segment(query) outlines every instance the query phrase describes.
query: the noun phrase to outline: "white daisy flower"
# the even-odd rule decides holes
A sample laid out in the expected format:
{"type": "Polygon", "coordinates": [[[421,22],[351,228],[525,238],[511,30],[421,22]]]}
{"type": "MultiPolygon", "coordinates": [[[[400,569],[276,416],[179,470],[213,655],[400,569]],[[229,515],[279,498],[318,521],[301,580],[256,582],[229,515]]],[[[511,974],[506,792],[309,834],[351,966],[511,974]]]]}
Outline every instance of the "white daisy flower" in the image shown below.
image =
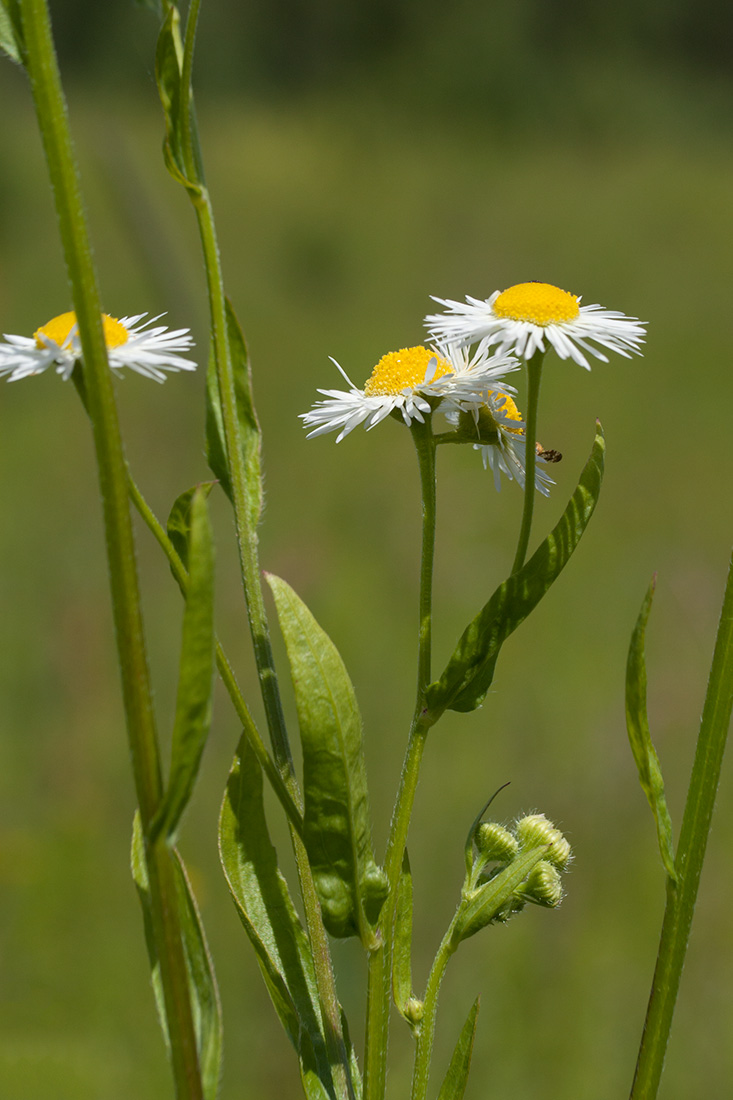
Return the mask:
{"type": "MultiPolygon", "coordinates": [[[[525,484],[525,450],[526,446],[525,425],[517,406],[511,396],[495,391],[489,391],[481,408],[470,412],[481,441],[473,445],[474,450],[480,451],[485,469],[491,469],[497,491],[501,489],[501,473],[510,480],[516,480],[522,489],[525,484]]],[[[543,467],[549,463],[559,461],[562,457],[557,451],[546,451],[540,444],[536,444],[535,488],[544,496],[549,496],[549,487],[555,483],[543,467]]],[[[469,419],[451,411],[447,415],[450,422],[458,426],[459,421],[465,426],[469,419]]]]}
{"type": "MultiPolygon", "coordinates": [[[[194,345],[188,329],[169,330],[164,326],[151,327],[159,316],[140,324],[146,313],[116,319],[103,313],[102,320],[110,367],[116,372],[126,368],[163,383],[167,371],[194,370],[197,364],[177,353],[189,350],[194,345]]],[[[0,343],[0,377],[5,375],[10,382],[40,373],[52,367],[67,381],[82,353],[75,312],[68,312],[54,318],[35,331],[32,338],[5,334],[5,343],[0,343]]]]}
{"type": "Polygon", "coordinates": [[[603,361],[609,361],[602,348],[630,357],[631,352],[640,354],[639,345],[644,342],[645,328],[638,320],[596,305],[581,306],[579,297],[546,283],[530,282],[513,286],[502,292],[497,291],[484,301],[468,296],[465,303],[437,298],[435,300],[446,307],[446,313],[426,316],[426,324],[433,339],[469,345],[480,341],[483,348],[496,347],[499,355],[510,351],[526,361],[537,351],[545,352],[545,339],[562,359],[570,358],[587,369],[591,369],[584,351],[603,361]]]}
{"type": "Polygon", "coordinates": [[[504,393],[515,390],[502,381],[504,375],[519,368],[517,361],[509,356],[490,355],[482,350],[471,356],[455,346],[439,346],[436,350],[419,346],[388,353],[381,358],[362,389],[357,388],[335,359],[331,359],[349,385],[349,390],[317,390],[327,399],[316,402],[309,412],[300,414],[305,426],[311,427],[308,438],[339,429],[338,442],[361,423],[369,430],[393,412],[399,412],[408,427],[414,420],[423,423],[425,415],[436,409],[463,410],[481,406],[488,388],[504,393]]]}

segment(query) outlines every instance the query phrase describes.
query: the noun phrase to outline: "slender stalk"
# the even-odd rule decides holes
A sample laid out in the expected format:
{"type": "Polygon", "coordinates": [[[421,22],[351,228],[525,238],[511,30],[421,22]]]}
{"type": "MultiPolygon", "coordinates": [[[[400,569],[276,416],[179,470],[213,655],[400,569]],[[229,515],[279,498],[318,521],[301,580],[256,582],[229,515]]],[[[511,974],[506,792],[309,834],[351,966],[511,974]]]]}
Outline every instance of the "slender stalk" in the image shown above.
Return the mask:
{"type": "Polygon", "coordinates": [[[677,885],[667,878],[667,899],[656,966],[631,1094],[631,1100],[654,1100],[657,1094],[691,927],[733,705],[733,559],[732,555],[713,658],[675,864],[678,877],[677,885]]]}
{"type": "Polygon", "coordinates": [[[382,1100],[385,1092],[389,1018],[392,995],[392,979],[393,929],[397,898],[397,886],[412,813],[422,757],[429,729],[435,720],[425,710],[425,694],[431,675],[432,591],[436,519],[435,443],[430,417],[424,425],[414,421],[411,428],[418,458],[422,495],[422,548],[421,555],[416,703],[391,824],[385,859],[385,871],[389,885],[389,892],[380,917],[378,933],[381,944],[369,955],[364,1082],[364,1100],[382,1100]]]}
{"type": "Polygon", "coordinates": [[[537,423],[542,364],[544,352],[537,351],[527,362],[528,382],[527,409],[525,421],[525,479],[523,512],[515,557],[511,573],[517,572],[524,565],[530,537],[536,492],[535,484],[537,423]]]}
{"type": "Polygon", "coordinates": [[[429,975],[424,1002],[423,1015],[419,1026],[412,1083],[411,1100],[426,1100],[432,1054],[439,992],[448,962],[457,947],[452,941],[455,922],[454,917],[442,941],[429,975]]]}
{"type": "MultiPolygon", "coordinates": [[[[235,382],[228,338],[225,292],[213,212],[208,191],[203,182],[197,157],[198,141],[191,84],[193,57],[200,0],[191,0],[186,27],[182,66],[182,97],[184,127],[183,153],[188,180],[197,182],[197,191],[188,190],[195,210],[204,257],[210,313],[212,338],[221,406],[228,466],[230,474],[241,575],[261,692],[275,760],[288,792],[299,807],[301,803],[283,712],[262,589],[257,528],[247,502],[247,482],[236,403],[235,382]]],[[[291,825],[291,835],[330,1057],[334,1066],[339,1096],[351,1100],[354,1095],[350,1063],[346,1047],[328,942],[306,852],[298,832],[291,825]]]]}
{"type": "Polygon", "coordinates": [[[163,841],[152,844],[148,841],[149,828],[162,798],[163,784],[144,640],[131,520],[129,509],[122,442],[102,327],[100,302],[67,117],[45,0],[20,0],[30,80],[53,191],[82,350],[85,382],[99,473],[114,619],[131,758],[146,848],[154,942],[160,966],[176,1091],[179,1100],[200,1100],[203,1096],[171,853],[163,841]]]}

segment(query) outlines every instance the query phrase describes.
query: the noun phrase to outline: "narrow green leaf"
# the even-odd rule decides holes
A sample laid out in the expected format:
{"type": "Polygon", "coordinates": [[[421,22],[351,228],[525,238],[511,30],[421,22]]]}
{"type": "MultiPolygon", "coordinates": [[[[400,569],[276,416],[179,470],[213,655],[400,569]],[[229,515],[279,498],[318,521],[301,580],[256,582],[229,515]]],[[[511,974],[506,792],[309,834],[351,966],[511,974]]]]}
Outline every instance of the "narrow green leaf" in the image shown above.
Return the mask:
{"type": "MultiPolygon", "coordinates": [[[[261,461],[261,435],[253,401],[250,364],[244,336],[230,302],[227,299],[227,335],[234,377],[236,406],[240,445],[244,460],[249,520],[253,530],[259,522],[262,505],[261,461]]],[[[207,463],[231,501],[232,493],[215,361],[210,358],[207,374],[206,407],[206,431],[207,463]]]]}
{"type": "MultiPolygon", "coordinates": [[[[193,1005],[197,1047],[205,1100],[216,1100],[221,1071],[222,1037],[221,1009],[213,966],[197,906],[183,863],[177,851],[171,847],[170,852],[173,863],[184,949],[193,1005]]],[[[138,812],[134,817],[131,859],[133,877],[141,902],[156,1005],[166,1044],[170,1045],[159,962],[155,950],[149,892],[149,885],[142,833],[138,812]]]]}
{"type": "Polygon", "coordinates": [[[155,65],[155,75],[160,99],[164,111],[167,147],[179,172],[184,172],[183,162],[179,155],[178,131],[180,120],[181,74],[183,53],[180,32],[180,16],[176,6],[171,5],[161,26],[156,46],[155,65]]]}
{"type": "Polygon", "coordinates": [[[3,0],[0,4],[0,47],[10,59],[23,66],[25,54],[23,40],[22,25],[18,0],[3,0]]]}
{"type": "Polygon", "coordinates": [[[277,863],[277,854],[270,840],[264,813],[261,770],[245,736],[240,741],[229,778],[220,818],[219,843],[222,866],[240,918],[254,949],[267,988],[281,1022],[301,1061],[301,1072],[312,1071],[317,1078],[333,1087],[326,1049],[315,975],[308,941],[277,863]]]}
{"type": "Polygon", "coordinates": [[[449,1067],[438,1096],[438,1100],[463,1100],[470,1068],[473,1047],[478,1013],[481,999],[477,997],[470,1011],[459,1036],[449,1067]]]}
{"type": "Polygon", "coordinates": [[[428,709],[439,714],[444,710],[471,711],[481,704],[492,681],[495,665],[501,646],[537,605],[569,560],[589,522],[599,495],[603,471],[605,445],[601,426],[597,424],[596,436],[590,457],[583,471],[577,488],[559,522],[524,567],[498,587],[488,602],[463,633],[440,679],[429,686],[426,693],[428,709]]]}
{"type": "Polygon", "coordinates": [[[626,721],[629,740],[637,767],[641,786],[645,793],[655,819],[660,852],[663,864],[669,877],[676,882],[673,830],[664,792],[664,784],[658,757],[651,738],[647,712],[647,678],[645,656],[645,632],[651,609],[656,581],[654,577],[645,596],[631,639],[628,655],[626,673],[626,721]]]}
{"type": "Polygon", "coordinates": [[[177,702],[172,741],[171,771],[165,795],[153,827],[153,835],[162,830],[169,837],[173,835],[191,795],[210,728],[214,662],[214,633],[213,610],[214,586],[212,537],[206,503],[207,489],[198,487],[191,498],[189,537],[186,542],[189,574],[184,613],[177,702]]]}
{"type": "Polygon", "coordinates": [[[188,570],[189,552],[189,542],[191,533],[192,513],[192,501],[196,492],[203,492],[205,499],[208,497],[215,482],[204,482],[187,490],[178,496],[171,509],[166,525],[167,533],[185,569],[188,570]]]}
{"type": "Polygon", "coordinates": [[[280,578],[267,574],[291,666],[303,751],[304,787],[304,839],[327,930],[336,937],[359,935],[367,948],[373,945],[372,923],[376,921],[386,891],[372,855],[366,772],[363,755],[361,719],[351,681],[335,646],[294,591],[280,578]],[[374,890],[366,888],[367,880],[374,890]]]}
{"type": "Polygon", "coordinates": [[[393,956],[393,993],[395,1005],[400,1013],[405,1016],[408,1002],[412,995],[411,955],[412,946],[413,906],[413,893],[411,872],[407,850],[405,850],[401,871],[397,886],[397,899],[395,921],[393,956]]]}
{"type": "Polygon", "coordinates": [[[546,846],[541,846],[519,853],[508,866],[479,888],[469,897],[463,899],[455,921],[453,941],[456,945],[461,941],[473,935],[495,919],[510,900],[533,868],[545,856],[546,846]]]}

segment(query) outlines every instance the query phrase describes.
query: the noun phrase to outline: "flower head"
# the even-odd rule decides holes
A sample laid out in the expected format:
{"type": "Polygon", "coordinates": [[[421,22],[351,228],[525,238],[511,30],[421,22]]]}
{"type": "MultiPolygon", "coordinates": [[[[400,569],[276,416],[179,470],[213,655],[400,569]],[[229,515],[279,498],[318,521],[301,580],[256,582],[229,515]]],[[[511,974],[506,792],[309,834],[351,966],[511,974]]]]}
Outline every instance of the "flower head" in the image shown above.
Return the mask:
{"type": "MultiPolygon", "coordinates": [[[[166,371],[195,370],[196,363],[177,354],[188,350],[194,345],[188,329],[169,330],[164,326],[151,327],[159,316],[141,324],[146,313],[117,319],[103,313],[102,321],[110,368],[116,371],[127,368],[160,382],[166,379],[166,371]]],[[[4,375],[11,381],[41,373],[53,366],[65,381],[82,355],[75,312],[68,312],[54,318],[36,330],[32,338],[5,334],[5,343],[0,343],[0,376],[4,375]]]]}
{"type": "MultiPolygon", "coordinates": [[[[448,413],[448,419],[468,432],[475,428],[480,441],[473,444],[475,450],[480,451],[485,469],[491,469],[497,491],[501,489],[501,473],[511,480],[516,480],[522,489],[525,484],[525,462],[526,442],[525,425],[515,402],[510,395],[490,390],[485,396],[484,404],[467,415],[448,413]]],[[[561,456],[556,452],[544,450],[540,444],[536,444],[535,487],[543,496],[548,496],[550,487],[555,482],[544,469],[548,462],[558,461],[561,456]]]]}
{"type": "Polygon", "coordinates": [[[335,430],[339,431],[337,442],[362,423],[369,430],[392,413],[398,413],[409,427],[413,420],[423,423],[426,415],[437,409],[455,412],[481,406],[489,386],[502,394],[514,389],[502,381],[504,375],[517,368],[518,364],[512,357],[479,352],[471,356],[455,346],[445,345],[433,350],[422,346],[401,349],[382,356],[362,389],[358,389],[336,361],[331,359],[350,387],[349,391],[320,389],[326,400],[316,402],[310,411],[301,415],[305,426],[310,427],[309,438],[335,430]]]}
{"type": "Polygon", "coordinates": [[[603,361],[609,361],[602,348],[629,357],[631,352],[640,354],[639,345],[644,341],[645,329],[640,322],[619,312],[607,310],[598,305],[581,306],[579,297],[546,283],[528,282],[515,285],[502,292],[497,291],[484,301],[468,296],[465,303],[437,298],[433,299],[446,307],[446,313],[429,315],[426,324],[433,339],[468,345],[479,342],[483,348],[497,347],[497,354],[511,352],[527,361],[536,351],[545,352],[547,341],[562,359],[570,358],[587,369],[591,369],[584,351],[603,361]]]}

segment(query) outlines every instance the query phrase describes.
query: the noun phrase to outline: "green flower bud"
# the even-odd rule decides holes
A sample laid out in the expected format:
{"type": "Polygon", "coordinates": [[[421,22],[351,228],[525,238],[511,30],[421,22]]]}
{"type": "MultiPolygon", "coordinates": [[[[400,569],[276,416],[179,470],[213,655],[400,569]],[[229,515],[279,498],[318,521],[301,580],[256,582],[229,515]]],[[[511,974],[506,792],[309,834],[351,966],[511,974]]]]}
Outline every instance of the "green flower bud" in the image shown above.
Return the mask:
{"type": "Polygon", "coordinates": [[[541,860],[533,869],[518,893],[522,898],[546,907],[557,907],[561,902],[563,895],[560,872],[554,864],[546,860],[541,860]]]}
{"type": "Polygon", "coordinates": [[[545,859],[561,870],[566,868],[571,858],[571,848],[569,843],[560,831],[542,814],[532,814],[519,819],[516,824],[516,833],[520,846],[524,849],[549,846],[545,859]]]}
{"type": "Polygon", "coordinates": [[[480,856],[486,861],[498,861],[504,863],[508,863],[517,855],[519,848],[517,840],[505,827],[493,822],[487,822],[479,825],[474,835],[474,842],[480,856]]]}
{"type": "Polygon", "coordinates": [[[412,995],[406,1003],[403,1013],[404,1017],[413,1028],[419,1025],[423,1019],[424,1011],[424,1003],[412,995]]]}

